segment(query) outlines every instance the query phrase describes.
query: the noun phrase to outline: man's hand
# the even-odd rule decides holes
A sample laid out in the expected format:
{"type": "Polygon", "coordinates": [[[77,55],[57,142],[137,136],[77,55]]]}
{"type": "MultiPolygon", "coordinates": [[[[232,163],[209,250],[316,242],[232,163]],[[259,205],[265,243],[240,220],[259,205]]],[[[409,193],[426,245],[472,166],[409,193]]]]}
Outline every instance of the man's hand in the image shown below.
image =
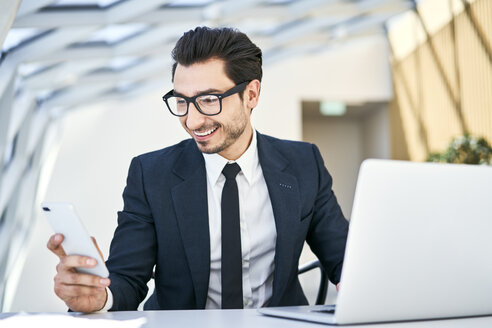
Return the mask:
{"type": "MultiPolygon", "coordinates": [[[[107,278],[103,278],[93,275],[77,272],[74,268],[79,267],[94,268],[97,263],[95,259],[85,256],[71,255],[67,256],[61,244],[64,237],[60,234],[51,235],[46,247],[59,257],[60,261],[57,267],[57,273],[54,278],[54,290],[57,296],[64,301],[69,308],[74,311],[87,313],[97,311],[103,308],[106,303],[107,297],[106,287],[110,285],[110,280],[107,278]]],[[[92,239],[102,258],[102,254],[97,245],[96,241],[92,236],[92,239]]]]}

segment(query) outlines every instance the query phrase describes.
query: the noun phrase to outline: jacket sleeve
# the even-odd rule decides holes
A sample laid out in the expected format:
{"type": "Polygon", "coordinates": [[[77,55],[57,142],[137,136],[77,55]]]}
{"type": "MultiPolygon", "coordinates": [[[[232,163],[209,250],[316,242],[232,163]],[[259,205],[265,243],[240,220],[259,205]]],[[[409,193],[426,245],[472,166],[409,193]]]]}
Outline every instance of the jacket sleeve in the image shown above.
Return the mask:
{"type": "Polygon", "coordinates": [[[109,257],[106,263],[110,274],[111,285],[109,287],[113,295],[113,305],[110,311],[135,310],[144,299],[148,291],[147,283],[151,277],[156,258],[156,233],[152,213],[145,192],[141,160],[137,157],[131,161],[126,186],[123,193],[124,206],[123,211],[118,212],[118,224],[111,244],[109,257]]]}
{"type": "Polygon", "coordinates": [[[343,214],[332,189],[332,178],[325,167],[320,152],[316,146],[312,145],[314,155],[318,170],[318,189],[313,211],[313,215],[306,239],[307,243],[318,258],[323,266],[329,278],[333,283],[337,284],[340,280],[348,231],[348,223],[343,214]]]}

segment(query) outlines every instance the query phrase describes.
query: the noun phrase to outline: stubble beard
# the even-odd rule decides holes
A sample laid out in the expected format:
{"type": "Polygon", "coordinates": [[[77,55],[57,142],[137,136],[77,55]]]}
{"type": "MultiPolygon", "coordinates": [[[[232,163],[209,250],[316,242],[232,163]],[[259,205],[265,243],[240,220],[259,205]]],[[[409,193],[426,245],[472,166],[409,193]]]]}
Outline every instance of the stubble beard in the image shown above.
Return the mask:
{"type": "Polygon", "coordinates": [[[197,145],[201,152],[208,154],[220,153],[235,143],[244,132],[247,124],[247,118],[243,117],[236,121],[236,124],[227,125],[221,125],[217,123],[212,126],[212,128],[215,127],[222,128],[225,138],[220,144],[216,145],[212,145],[208,146],[209,141],[196,141],[197,145]]]}

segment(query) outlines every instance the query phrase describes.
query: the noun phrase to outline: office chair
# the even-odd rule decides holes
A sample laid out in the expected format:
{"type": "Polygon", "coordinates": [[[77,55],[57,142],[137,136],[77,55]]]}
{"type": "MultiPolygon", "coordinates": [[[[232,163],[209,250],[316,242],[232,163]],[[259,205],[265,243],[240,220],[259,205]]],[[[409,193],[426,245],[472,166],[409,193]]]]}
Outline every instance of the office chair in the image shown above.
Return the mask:
{"type": "Polygon", "coordinates": [[[320,269],[320,281],[318,289],[318,292],[315,304],[318,305],[323,305],[326,299],[328,287],[328,279],[326,273],[319,260],[315,260],[302,265],[298,269],[298,276],[304,273],[312,270],[318,268],[320,269]]]}

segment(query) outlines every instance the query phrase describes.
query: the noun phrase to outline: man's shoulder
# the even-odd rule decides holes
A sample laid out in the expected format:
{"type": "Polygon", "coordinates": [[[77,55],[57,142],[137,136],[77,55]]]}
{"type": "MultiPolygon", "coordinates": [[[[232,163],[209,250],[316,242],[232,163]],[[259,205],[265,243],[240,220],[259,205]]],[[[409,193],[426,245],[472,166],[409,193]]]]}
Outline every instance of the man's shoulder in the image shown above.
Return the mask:
{"type": "Polygon", "coordinates": [[[194,143],[192,139],[186,139],[171,146],[166,147],[161,149],[149,152],[138,155],[137,158],[143,163],[152,163],[157,161],[160,162],[164,161],[171,162],[175,160],[180,157],[181,153],[186,149],[190,147],[194,143]]]}
{"type": "Polygon", "coordinates": [[[313,144],[308,142],[282,139],[266,135],[258,134],[258,147],[261,165],[269,165],[268,163],[272,164],[272,162],[282,163],[288,163],[291,168],[303,171],[308,169],[314,171],[324,162],[317,147],[313,144]]]}
{"type": "Polygon", "coordinates": [[[295,151],[293,152],[299,151],[303,152],[307,151],[312,152],[315,145],[311,143],[303,141],[290,140],[286,139],[282,139],[267,135],[258,133],[259,139],[264,142],[268,143],[275,148],[283,152],[290,152],[295,151]]]}

